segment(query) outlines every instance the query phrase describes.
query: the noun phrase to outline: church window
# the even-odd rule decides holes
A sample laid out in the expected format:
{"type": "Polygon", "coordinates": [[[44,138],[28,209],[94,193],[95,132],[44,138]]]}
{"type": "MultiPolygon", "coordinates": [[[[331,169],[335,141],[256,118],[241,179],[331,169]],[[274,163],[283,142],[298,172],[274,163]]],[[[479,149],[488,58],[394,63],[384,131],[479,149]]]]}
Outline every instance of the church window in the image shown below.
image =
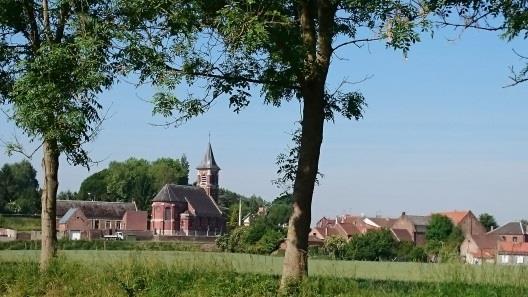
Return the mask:
{"type": "Polygon", "coordinates": [[[207,182],[207,176],[203,175],[201,177],[201,184],[206,184],[207,182]]]}
{"type": "Polygon", "coordinates": [[[170,218],[170,208],[165,208],[164,215],[164,220],[169,220],[170,218]]]}

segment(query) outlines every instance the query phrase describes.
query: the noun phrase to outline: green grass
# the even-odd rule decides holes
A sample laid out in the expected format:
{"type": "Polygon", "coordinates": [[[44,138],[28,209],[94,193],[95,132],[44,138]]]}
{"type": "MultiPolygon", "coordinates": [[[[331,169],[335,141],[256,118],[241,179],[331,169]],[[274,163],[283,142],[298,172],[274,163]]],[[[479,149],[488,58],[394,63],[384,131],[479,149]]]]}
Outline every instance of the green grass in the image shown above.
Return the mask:
{"type": "Polygon", "coordinates": [[[0,228],[14,229],[18,231],[24,231],[41,230],[41,223],[40,218],[36,217],[22,217],[10,216],[0,215],[0,228]]]}
{"type": "MultiPolygon", "coordinates": [[[[119,241],[93,240],[89,241],[85,240],[74,241],[68,240],[58,240],[58,250],[135,250],[158,251],[205,251],[218,250],[214,243],[185,242],[183,241],[119,241]]],[[[0,250],[39,250],[41,242],[39,241],[29,241],[20,240],[16,241],[12,241],[0,242],[0,250]]]]}
{"type": "MultiPolygon", "coordinates": [[[[235,257],[227,254],[223,259],[219,253],[215,259],[188,259],[194,256],[200,258],[196,253],[174,253],[170,256],[160,252],[135,254],[131,252],[122,257],[113,252],[103,252],[94,259],[89,259],[94,253],[76,253],[81,255],[76,256],[72,253],[65,252],[46,274],[39,274],[38,267],[32,260],[36,255],[17,251],[6,256],[24,258],[31,261],[3,262],[0,266],[0,296],[153,296],[180,296],[185,297],[208,296],[223,297],[276,296],[280,276],[275,274],[238,272],[233,262],[241,261],[252,266],[263,265],[262,258],[235,257]],[[189,261],[200,264],[196,266],[188,265],[189,261]]],[[[289,296],[358,296],[381,297],[424,297],[428,296],[453,297],[463,296],[474,297],[528,296],[528,288],[525,284],[497,283],[477,283],[456,278],[449,281],[426,282],[418,281],[379,280],[357,278],[353,279],[340,276],[322,276],[312,273],[311,277],[289,296]]]]}
{"type": "MultiPolygon", "coordinates": [[[[310,275],[322,277],[419,282],[462,282],[474,284],[488,284],[520,286],[527,286],[528,267],[518,267],[489,265],[477,266],[458,264],[439,264],[388,262],[367,262],[323,260],[310,260],[309,265],[310,275]]],[[[132,261],[143,264],[147,264],[154,261],[164,263],[180,269],[195,269],[203,271],[222,271],[270,275],[275,276],[280,274],[282,265],[282,258],[278,257],[244,254],[234,254],[209,252],[209,253],[185,251],[74,251],[59,251],[59,255],[68,261],[90,266],[107,265],[118,265],[132,261]]],[[[35,262],[38,258],[38,251],[0,251],[0,262],[35,262]]]]}

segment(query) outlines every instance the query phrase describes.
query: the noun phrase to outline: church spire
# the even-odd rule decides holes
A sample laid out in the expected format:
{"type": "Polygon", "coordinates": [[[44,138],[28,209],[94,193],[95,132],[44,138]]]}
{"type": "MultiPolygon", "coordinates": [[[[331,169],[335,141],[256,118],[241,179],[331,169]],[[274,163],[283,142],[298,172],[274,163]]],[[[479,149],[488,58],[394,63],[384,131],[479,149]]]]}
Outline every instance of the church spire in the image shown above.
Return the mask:
{"type": "Polygon", "coordinates": [[[197,168],[199,170],[216,170],[216,171],[220,170],[220,168],[216,163],[212,149],[210,142],[209,141],[208,146],[206,152],[203,159],[201,163],[197,168]]]}
{"type": "Polygon", "coordinates": [[[220,167],[216,163],[210,142],[209,141],[207,149],[202,162],[197,168],[198,172],[198,179],[197,183],[199,187],[203,188],[210,197],[216,202],[218,201],[219,181],[219,175],[220,167]]]}

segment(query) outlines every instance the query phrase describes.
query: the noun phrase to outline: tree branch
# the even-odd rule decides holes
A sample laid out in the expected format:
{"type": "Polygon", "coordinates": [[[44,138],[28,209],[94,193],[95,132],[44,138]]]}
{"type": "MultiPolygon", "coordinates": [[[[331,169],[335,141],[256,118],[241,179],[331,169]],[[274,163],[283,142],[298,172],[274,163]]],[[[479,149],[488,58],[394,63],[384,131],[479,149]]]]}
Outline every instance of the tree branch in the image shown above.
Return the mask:
{"type": "Polygon", "coordinates": [[[383,38],[381,37],[378,37],[374,38],[370,38],[358,39],[345,42],[338,45],[333,48],[333,51],[335,51],[341,47],[352,44],[354,44],[359,47],[361,47],[358,43],[368,42],[381,40],[383,38]]]}

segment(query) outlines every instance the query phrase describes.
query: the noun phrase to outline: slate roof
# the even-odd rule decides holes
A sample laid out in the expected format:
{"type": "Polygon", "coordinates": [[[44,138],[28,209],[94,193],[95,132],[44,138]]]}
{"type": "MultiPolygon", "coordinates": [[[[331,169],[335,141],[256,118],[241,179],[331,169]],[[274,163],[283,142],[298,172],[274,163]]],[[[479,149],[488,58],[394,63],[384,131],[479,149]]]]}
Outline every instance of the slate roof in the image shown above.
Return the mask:
{"type": "Polygon", "coordinates": [[[73,208],[80,208],[85,216],[89,219],[98,219],[121,220],[126,211],[138,211],[134,202],[113,202],[93,201],[71,200],[57,200],[56,215],[58,217],[64,217],[68,211],[73,208]]]}
{"type": "Polygon", "coordinates": [[[205,169],[220,170],[220,168],[216,163],[212,149],[211,145],[209,142],[206,152],[202,161],[198,167],[196,168],[200,170],[205,169]]]}
{"type": "Polygon", "coordinates": [[[79,208],[70,208],[59,221],[59,224],[66,224],[69,220],[75,213],[78,209],[79,208]]]}
{"type": "Polygon", "coordinates": [[[188,203],[192,207],[195,215],[214,217],[218,217],[222,216],[222,213],[216,204],[207,194],[204,189],[200,187],[192,186],[170,184],[166,184],[158,193],[153,200],[153,202],[181,202],[188,203]]]}
{"type": "Polygon", "coordinates": [[[508,223],[488,232],[488,234],[499,235],[524,235],[525,233],[524,227],[523,227],[521,222],[510,222],[508,223]]]}

